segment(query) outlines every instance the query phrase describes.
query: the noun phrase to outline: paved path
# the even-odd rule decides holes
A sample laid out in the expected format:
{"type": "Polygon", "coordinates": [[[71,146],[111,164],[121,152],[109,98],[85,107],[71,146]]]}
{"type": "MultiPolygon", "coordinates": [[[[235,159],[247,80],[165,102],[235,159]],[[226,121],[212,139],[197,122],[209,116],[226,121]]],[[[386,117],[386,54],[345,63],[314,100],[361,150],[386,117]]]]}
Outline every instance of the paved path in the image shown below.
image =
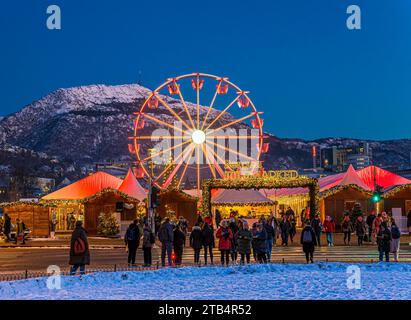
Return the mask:
{"type": "MultiPolygon", "coordinates": [[[[66,271],[68,260],[68,248],[50,248],[0,248],[0,273],[8,273],[16,271],[21,272],[25,270],[34,271],[45,271],[49,265],[57,265],[66,271]]],[[[337,261],[344,262],[376,262],[378,259],[378,253],[375,245],[366,245],[362,247],[354,246],[322,247],[317,249],[315,253],[315,260],[333,262],[337,261]]],[[[90,268],[95,268],[105,266],[112,269],[114,265],[125,265],[127,258],[127,254],[124,247],[91,248],[91,263],[90,268]]],[[[280,263],[284,261],[286,263],[304,263],[305,261],[301,247],[296,246],[290,247],[285,247],[277,246],[273,248],[272,262],[280,263]]],[[[403,262],[411,262],[411,247],[407,244],[402,244],[401,248],[400,259],[403,262]]],[[[190,248],[186,248],[183,257],[183,265],[189,265],[193,264],[193,250],[190,248]]],[[[156,246],[153,250],[153,262],[156,263],[160,260],[160,248],[156,246]]],[[[219,250],[215,248],[213,252],[215,257],[214,261],[217,265],[220,260],[219,250]]],[[[137,255],[137,264],[143,264],[142,252],[139,248],[137,255]]],[[[201,263],[205,262],[201,251],[201,263]]]]}

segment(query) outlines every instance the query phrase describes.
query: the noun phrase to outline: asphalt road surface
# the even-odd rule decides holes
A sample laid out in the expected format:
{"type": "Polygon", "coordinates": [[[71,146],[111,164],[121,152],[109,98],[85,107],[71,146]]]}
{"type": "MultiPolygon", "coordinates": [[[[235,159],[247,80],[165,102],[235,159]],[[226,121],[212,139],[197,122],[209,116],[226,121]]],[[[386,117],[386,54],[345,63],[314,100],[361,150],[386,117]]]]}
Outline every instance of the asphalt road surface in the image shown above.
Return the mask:
{"type": "MultiPolygon", "coordinates": [[[[8,248],[4,247],[0,249],[0,273],[7,273],[27,270],[32,271],[46,271],[48,266],[53,265],[58,265],[63,270],[67,270],[68,266],[68,257],[69,251],[68,247],[46,247],[8,248]]],[[[378,259],[378,254],[376,246],[372,245],[367,245],[360,247],[354,245],[352,246],[344,246],[328,247],[324,246],[316,249],[315,256],[315,261],[344,262],[376,262],[378,259]]],[[[112,247],[106,246],[91,248],[91,264],[89,268],[107,267],[111,268],[115,265],[124,266],[127,264],[127,254],[124,247],[116,245],[112,247]]],[[[300,246],[295,246],[285,247],[277,246],[273,248],[272,261],[282,263],[284,258],[284,263],[304,263],[305,259],[300,246]]],[[[400,259],[403,262],[411,262],[411,246],[406,243],[401,244],[400,259]]],[[[193,250],[190,248],[186,248],[183,257],[183,265],[189,265],[193,264],[193,250]]],[[[153,263],[156,264],[160,257],[160,248],[156,246],[153,250],[153,263]]],[[[137,264],[143,264],[142,250],[138,248],[137,257],[137,264]]],[[[214,263],[217,264],[220,260],[220,255],[218,250],[214,248],[214,263]]],[[[204,262],[203,253],[202,251],[200,264],[204,262]]]]}

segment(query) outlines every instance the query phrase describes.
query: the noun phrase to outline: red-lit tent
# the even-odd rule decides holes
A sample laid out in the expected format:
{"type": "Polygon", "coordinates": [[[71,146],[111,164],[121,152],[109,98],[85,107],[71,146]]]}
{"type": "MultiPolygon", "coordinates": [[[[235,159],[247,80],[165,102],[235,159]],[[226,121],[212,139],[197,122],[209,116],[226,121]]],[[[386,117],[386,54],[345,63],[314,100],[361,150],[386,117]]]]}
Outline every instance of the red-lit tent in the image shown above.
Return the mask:
{"type": "Polygon", "coordinates": [[[104,172],[100,171],[88,176],[76,182],[43,197],[42,200],[68,200],[79,201],[92,196],[104,189],[110,189],[117,190],[123,181],[123,180],[104,172]]]}
{"type": "Polygon", "coordinates": [[[380,186],[384,189],[399,185],[410,184],[411,180],[405,178],[375,166],[369,166],[361,170],[357,171],[358,175],[361,179],[368,187],[370,189],[374,190],[374,180],[376,185],[380,186]]]}
{"type": "Polygon", "coordinates": [[[146,198],[147,193],[137,180],[133,173],[131,169],[130,168],[125,178],[121,184],[118,189],[118,191],[122,192],[135,199],[139,199],[137,200],[142,201],[146,198]]]}

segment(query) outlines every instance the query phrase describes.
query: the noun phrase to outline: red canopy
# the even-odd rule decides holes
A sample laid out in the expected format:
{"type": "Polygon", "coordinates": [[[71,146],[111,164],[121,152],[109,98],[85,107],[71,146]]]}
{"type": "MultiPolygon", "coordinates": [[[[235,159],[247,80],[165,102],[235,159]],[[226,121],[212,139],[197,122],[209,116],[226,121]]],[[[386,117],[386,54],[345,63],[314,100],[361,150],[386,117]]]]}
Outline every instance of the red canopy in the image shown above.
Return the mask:
{"type": "Polygon", "coordinates": [[[81,200],[88,197],[92,196],[101,191],[105,189],[109,188],[117,190],[122,182],[122,180],[105,172],[99,171],[76,182],[43,197],[42,200],[81,200]]]}
{"type": "Polygon", "coordinates": [[[392,187],[398,185],[410,184],[411,180],[405,178],[375,166],[369,166],[363,169],[362,169],[357,172],[362,181],[370,188],[368,189],[374,189],[374,180],[375,178],[375,183],[383,188],[387,188],[392,187]]]}
{"type": "Polygon", "coordinates": [[[146,197],[147,193],[137,180],[133,173],[131,169],[129,169],[127,174],[125,178],[118,189],[118,191],[122,192],[128,195],[133,198],[140,200],[138,201],[143,201],[146,197]]]}

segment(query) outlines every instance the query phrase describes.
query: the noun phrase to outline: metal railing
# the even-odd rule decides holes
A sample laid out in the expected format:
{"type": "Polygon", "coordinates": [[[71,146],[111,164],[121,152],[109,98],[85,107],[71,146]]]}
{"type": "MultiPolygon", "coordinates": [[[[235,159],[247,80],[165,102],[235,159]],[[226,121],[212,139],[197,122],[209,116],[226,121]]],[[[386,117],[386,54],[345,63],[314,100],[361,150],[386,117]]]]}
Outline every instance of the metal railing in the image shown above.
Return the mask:
{"type": "MultiPolygon", "coordinates": [[[[85,274],[90,274],[98,272],[116,272],[137,271],[141,271],[156,270],[160,268],[159,263],[157,262],[148,267],[144,266],[132,266],[118,264],[110,265],[103,265],[95,267],[87,268],[85,274]]],[[[27,270],[12,272],[4,272],[0,273],[0,281],[9,281],[24,280],[28,279],[33,278],[47,277],[55,274],[48,273],[47,271],[33,271],[26,269],[27,270]]],[[[61,269],[60,274],[62,276],[66,276],[70,275],[70,269],[66,267],[63,269],[61,269]]],[[[79,273],[77,270],[77,276],[79,273]]]]}

